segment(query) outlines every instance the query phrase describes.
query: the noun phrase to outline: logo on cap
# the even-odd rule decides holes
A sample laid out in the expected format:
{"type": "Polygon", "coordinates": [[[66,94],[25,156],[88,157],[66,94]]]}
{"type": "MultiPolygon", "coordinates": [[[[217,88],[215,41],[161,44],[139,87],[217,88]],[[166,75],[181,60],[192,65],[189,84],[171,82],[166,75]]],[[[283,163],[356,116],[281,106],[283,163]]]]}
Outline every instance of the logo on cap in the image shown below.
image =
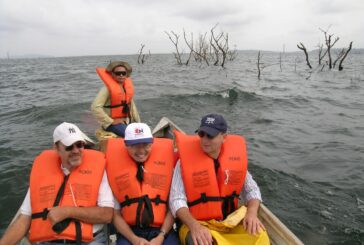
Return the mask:
{"type": "Polygon", "coordinates": [[[142,128],[135,128],[134,133],[137,134],[143,134],[144,132],[142,128]]]}
{"type": "Polygon", "coordinates": [[[215,120],[215,118],[209,117],[208,116],[205,122],[207,124],[214,124],[215,120]]]}
{"type": "Polygon", "coordinates": [[[76,130],[72,127],[71,127],[67,130],[69,130],[69,133],[76,133],[76,130]]]}

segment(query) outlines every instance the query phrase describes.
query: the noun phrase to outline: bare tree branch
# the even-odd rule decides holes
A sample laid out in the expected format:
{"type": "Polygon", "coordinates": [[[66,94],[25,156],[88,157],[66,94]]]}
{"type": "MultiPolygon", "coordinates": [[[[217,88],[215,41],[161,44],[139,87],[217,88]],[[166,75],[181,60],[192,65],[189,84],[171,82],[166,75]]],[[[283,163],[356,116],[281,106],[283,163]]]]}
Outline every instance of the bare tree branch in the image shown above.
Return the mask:
{"type": "Polygon", "coordinates": [[[298,48],[304,51],[306,59],[306,62],[309,68],[312,69],[312,67],[309,61],[308,54],[306,48],[301,41],[300,45],[302,46],[297,45],[298,48]]]}
{"type": "Polygon", "coordinates": [[[345,59],[347,56],[347,55],[350,51],[351,50],[353,41],[351,41],[348,49],[345,53],[339,64],[339,71],[343,70],[343,68],[342,64],[345,59]]]}
{"type": "Polygon", "coordinates": [[[176,53],[173,53],[177,62],[178,65],[182,65],[181,55],[179,49],[178,50],[178,45],[179,35],[178,35],[172,31],[171,32],[171,33],[170,35],[166,30],[165,32],[168,36],[171,41],[174,45],[176,50],[176,53]],[[173,39],[171,35],[171,34],[175,37],[173,39]]]}

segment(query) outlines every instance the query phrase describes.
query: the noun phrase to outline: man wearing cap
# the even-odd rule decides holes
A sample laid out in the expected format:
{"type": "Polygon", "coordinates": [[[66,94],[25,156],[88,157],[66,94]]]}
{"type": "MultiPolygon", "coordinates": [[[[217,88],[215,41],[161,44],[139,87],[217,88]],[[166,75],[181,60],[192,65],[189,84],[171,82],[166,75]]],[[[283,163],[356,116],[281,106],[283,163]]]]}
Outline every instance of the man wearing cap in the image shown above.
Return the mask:
{"type": "Polygon", "coordinates": [[[172,228],[174,219],[168,208],[168,199],[173,172],[174,162],[174,156],[173,141],[169,139],[153,138],[151,131],[148,125],[141,123],[132,123],[127,126],[125,133],[125,139],[118,138],[110,139],[108,141],[106,153],[107,165],[107,173],[110,185],[116,200],[113,222],[118,232],[117,245],[132,244],[179,244],[177,235],[172,228]]]}
{"type": "Polygon", "coordinates": [[[122,61],[113,61],[106,68],[95,68],[98,74],[105,85],[98,93],[91,106],[92,113],[104,130],[111,132],[123,138],[124,136],[125,129],[128,123],[133,122],[140,122],[140,118],[137,109],[133,100],[134,92],[133,82],[130,77],[133,68],[126,62],[122,61]]]}
{"type": "MultiPolygon", "coordinates": [[[[180,237],[182,244],[213,244],[212,231],[205,226],[201,225],[200,221],[206,221],[215,220],[219,221],[223,220],[230,214],[238,209],[238,198],[241,193],[247,207],[247,211],[245,217],[242,222],[243,226],[247,233],[254,235],[265,229],[263,225],[257,217],[258,208],[261,201],[261,194],[259,188],[247,169],[247,158],[245,141],[243,137],[236,135],[227,135],[227,124],[223,116],[216,114],[209,114],[202,118],[200,126],[196,131],[198,136],[185,135],[180,132],[175,132],[176,140],[180,158],[176,165],[172,182],[169,203],[172,214],[180,219],[184,225],[187,231],[187,237],[182,236],[180,230],[180,237]]],[[[237,244],[233,242],[228,242],[232,236],[220,244],[237,244]]],[[[238,244],[243,244],[244,240],[239,240],[238,244]]],[[[229,231],[222,234],[227,235],[229,231]]],[[[241,230],[245,232],[242,227],[241,230]]]]}
{"type": "Polygon", "coordinates": [[[15,244],[29,233],[29,239],[32,243],[43,244],[90,244],[94,245],[105,244],[107,239],[102,231],[103,224],[111,222],[113,213],[114,200],[105,171],[105,158],[102,152],[84,149],[85,140],[81,131],[76,125],[64,122],[56,127],[53,134],[54,149],[44,151],[35,158],[31,171],[29,188],[20,210],[20,214],[13,224],[11,224],[0,241],[0,245],[15,244]]]}

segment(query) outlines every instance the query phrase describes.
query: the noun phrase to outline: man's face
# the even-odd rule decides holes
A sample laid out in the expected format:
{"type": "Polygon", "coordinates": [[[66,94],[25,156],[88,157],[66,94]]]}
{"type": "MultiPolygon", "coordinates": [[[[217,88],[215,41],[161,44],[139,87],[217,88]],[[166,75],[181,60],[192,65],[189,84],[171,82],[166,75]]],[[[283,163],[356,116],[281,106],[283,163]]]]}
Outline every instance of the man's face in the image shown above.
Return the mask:
{"type": "Polygon", "coordinates": [[[127,76],[127,72],[125,67],[119,66],[117,67],[116,67],[112,73],[112,78],[113,76],[114,80],[121,84],[124,82],[127,76]]]}
{"type": "Polygon", "coordinates": [[[63,167],[68,168],[66,169],[71,170],[74,168],[78,166],[82,163],[82,156],[84,148],[84,142],[80,141],[76,142],[70,146],[67,147],[59,141],[56,145],[55,143],[55,148],[59,155],[60,155],[63,167]]]}
{"type": "Polygon", "coordinates": [[[145,162],[148,158],[150,154],[152,147],[152,143],[140,143],[142,144],[138,144],[127,146],[127,150],[130,156],[137,162],[145,162]]]}
{"type": "Polygon", "coordinates": [[[220,133],[213,137],[202,131],[201,131],[198,133],[200,137],[200,144],[202,149],[206,154],[215,159],[219,156],[220,150],[224,140],[226,133],[220,133]]]}

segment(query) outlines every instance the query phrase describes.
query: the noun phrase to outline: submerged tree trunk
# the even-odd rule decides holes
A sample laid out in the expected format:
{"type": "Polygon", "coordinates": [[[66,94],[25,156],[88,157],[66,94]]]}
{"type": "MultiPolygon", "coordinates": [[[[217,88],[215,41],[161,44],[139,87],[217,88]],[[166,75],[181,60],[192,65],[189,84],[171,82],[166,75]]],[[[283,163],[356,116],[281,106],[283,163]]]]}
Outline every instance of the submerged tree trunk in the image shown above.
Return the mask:
{"type": "Polygon", "coordinates": [[[260,60],[262,56],[259,50],[257,60],[257,62],[258,76],[257,76],[259,80],[261,75],[260,60]]]}
{"type": "Polygon", "coordinates": [[[304,43],[300,43],[301,46],[300,47],[297,43],[297,47],[302,50],[303,50],[306,58],[306,62],[309,68],[312,69],[312,67],[309,61],[308,54],[306,48],[303,44],[304,43]]]}
{"type": "Polygon", "coordinates": [[[342,64],[345,59],[347,56],[347,55],[350,51],[352,47],[352,43],[354,42],[350,42],[350,44],[348,50],[346,51],[339,64],[339,70],[338,68],[339,71],[343,70],[343,68],[342,64]]]}

